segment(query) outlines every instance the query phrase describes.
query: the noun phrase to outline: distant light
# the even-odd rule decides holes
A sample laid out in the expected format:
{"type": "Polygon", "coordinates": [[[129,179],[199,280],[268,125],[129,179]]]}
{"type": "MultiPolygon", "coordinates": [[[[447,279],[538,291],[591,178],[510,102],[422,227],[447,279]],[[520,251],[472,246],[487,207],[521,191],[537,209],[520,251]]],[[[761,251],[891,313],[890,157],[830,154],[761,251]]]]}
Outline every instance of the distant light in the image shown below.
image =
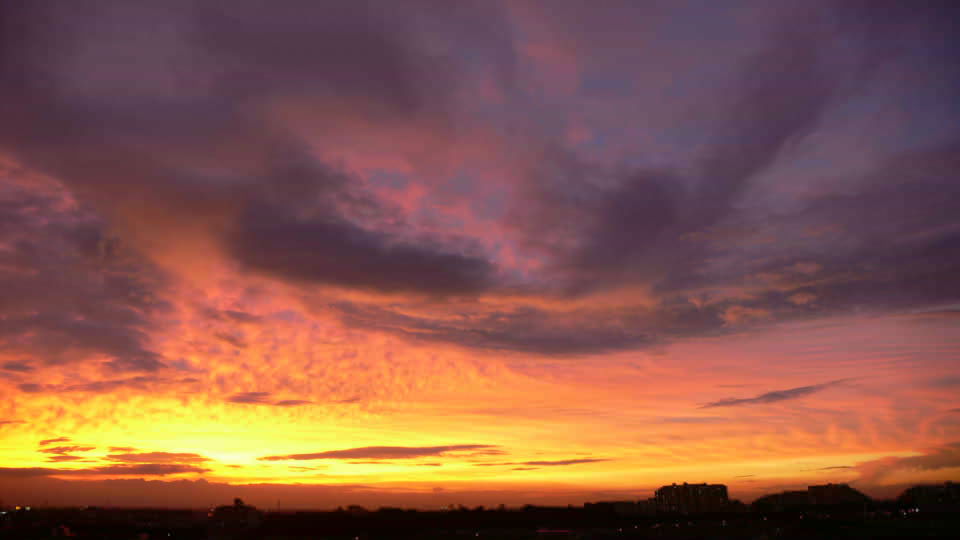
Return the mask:
{"type": "Polygon", "coordinates": [[[25,509],[28,511],[32,510],[31,509],[30,505],[29,507],[28,505],[25,509]]]}

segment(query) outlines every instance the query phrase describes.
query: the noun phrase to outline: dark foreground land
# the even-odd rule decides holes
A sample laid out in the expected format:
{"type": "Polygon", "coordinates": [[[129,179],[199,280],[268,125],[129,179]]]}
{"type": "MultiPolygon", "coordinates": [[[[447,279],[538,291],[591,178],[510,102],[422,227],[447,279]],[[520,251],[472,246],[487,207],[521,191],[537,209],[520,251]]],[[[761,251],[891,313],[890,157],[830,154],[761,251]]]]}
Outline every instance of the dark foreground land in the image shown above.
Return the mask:
{"type": "Polygon", "coordinates": [[[205,511],[105,509],[37,509],[9,512],[0,519],[0,538],[20,540],[65,537],[92,539],[342,539],[346,540],[480,538],[505,539],[562,538],[596,539],[637,538],[703,539],[912,538],[960,538],[960,512],[910,512],[897,509],[831,513],[827,511],[759,514],[754,512],[693,516],[622,516],[579,508],[528,507],[521,510],[423,512],[387,509],[359,514],[348,512],[271,512],[243,522],[227,522],[213,518],[205,511]]]}

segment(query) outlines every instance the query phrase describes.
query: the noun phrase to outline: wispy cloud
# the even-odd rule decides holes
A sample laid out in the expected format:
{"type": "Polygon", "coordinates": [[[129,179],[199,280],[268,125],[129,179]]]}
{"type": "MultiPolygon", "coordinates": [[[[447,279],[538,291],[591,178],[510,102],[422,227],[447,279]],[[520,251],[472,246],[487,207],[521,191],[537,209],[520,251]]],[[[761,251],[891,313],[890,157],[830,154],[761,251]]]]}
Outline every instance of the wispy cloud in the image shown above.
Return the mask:
{"type": "Polygon", "coordinates": [[[55,455],[48,458],[47,461],[52,462],[65,462],[82,460],[87,458],[82,456],[63,454],[58,454],[60,455],[55,455]]]}
{"type": "Polygon", "coordinates": [[[299,400],[293,399],[295,400],[282,400],[274,402],[273,405],[281,407],[288,407],[304,405],[312,404],[312,402],[308,400],[299,400]]]}
{"type": "Polygon", "coordinates": [[[554,460],[542,460],[521,462],[520,465],[533,466],[563,466],[599,462],[610,461],[610,459],[602,458],[582,458],[580,459],[554,460]]]}
{"type": "Polygon", "coordinates": [[[30,372],[34,370],[33,366],[25,362],[21,361],[10,361],[2,364],[2,369],[10,371],[20,372],[25,373],[30,372]]]}
{"type": "Polygon", "coordinates": [[[228,402],[243,404],[264,404],[269,402],[270,393],[266,392],[244,392],[242,393],[235,394],[227,398],[228,402]]]}
{"type": "Polygon", "coordinates": [[[61,442],[67,442],[71,440],[69,437],[58,437],[54,438],[42,440],[38,443],[40,446],[44,446],[50,444],[61,442]]]}
{"type": "Polygon", "coordinates": [[[88,452],[96,449],[96,446],[89,446],[74,445],[70,446],[59,446],[40,449],[39,451],[45,453],[58,454],[62,454],[78,452],[88,452]]]}
{"type": "Polygon", "coordinates": [[[749,405],[774,403],[796,399],[811,395],[821,391],[827,388],[839,385],[850,379],[839,379],[832,381],[815,385],[805,386],[782,390],[771,391],[751,398],[730,398],[708,403],[699,408],[710,408],[749,405]]]}
{"type": "Polygon", "coordinates": [[[888,476],[900,471],[931,471],[956,468],[960,468],[960,441],[929,449],[921,455],[904,457],[889,457],[858,463],[855,467],[861,475],[861,481],[867,484],[879,483],[888,476]]]}
{"type": "Polygon", "coordinates": [[[165,378],[149,375],[151,376],[138,376],[126,378],[101,380],[77,384],[63,385],[56,385],[32,383],[22,383],[17,386],[23,393],[70,393],[74,392],[83,393],[107,393],[126,388],[141,390],[147,390],[161,386],[178,385],[192,385],[200,381],[192,377],[176,379],[165,378]]]}
{"type": "Polygon", "coordinates": [[[531,467],[558,466],[565,466],[599,462],[612,461],[608,458],[574,458],[576,459],[554,460],[541,460],[514,462],[474,463],[475,466],[493,467],[494,466],[527,466],[531,467]]]}
{"type": "Polygon", "coordinates": [[[126,453],[110,454],[106,456],[107,460],[129,463],[190,463],[199,463],[211,460],[208,457],[194,453],[149,452],[144,452],[140,453],[126,453]]]}
{"type": "Polygon", "coordinates": [[[498,448],[494,445],[468,444],[462,445],[415,447],[387,446],[364,447],[315,453],[265,456],[257,459],[267,461],[300,460],[339,459],[405,459],[429,456],[443,455],[452,452],[493,449],[498,448]]]}
{"type": "Polygon", "coordinates": [[[297,399],[273,400],[272,394],[268,392],[256,391],[258,392],[244,392],[231,395],[226,401],[233,403],[257,405],[271,405],[281,407],[289,407],[313,404],[308,400],[297,399]]]}
{"type": "Polygon", "coordinates": [[[165,476],[175,474],[208,472],[208,469],[196,466],[176,464],[139,464],[135,465],[111,465],[82,469],[58,469],[38,467],[22,468],[0,468],[0,478],[18,478],[64,476],[165,476]]]}

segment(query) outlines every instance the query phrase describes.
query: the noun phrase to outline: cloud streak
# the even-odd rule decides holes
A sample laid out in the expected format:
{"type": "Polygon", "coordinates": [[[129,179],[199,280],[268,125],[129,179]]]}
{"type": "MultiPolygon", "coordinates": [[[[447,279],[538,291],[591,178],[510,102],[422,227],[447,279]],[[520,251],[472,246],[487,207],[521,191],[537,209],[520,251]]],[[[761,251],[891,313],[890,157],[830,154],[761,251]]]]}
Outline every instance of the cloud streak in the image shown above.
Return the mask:
{"type": "Polygon", "coordinates": [[[730,398],[708,403],[699,408],[709,408],[768,404],[775,403],[797,399],[811,395],[832,387],[840,385],[851,379],[840,379],[820,384],[799,387],[783,390],[778,390],[772,391],[749,398],[730,398]]]}
{"type": "Polygon", "coordinates": [[[381,446],[363,447],[314,453],[264,456],[257,459],[267,461],[341,459],[409,459],[430,456],[437,456],[451,453],[475,450],[484,451],[497,449],[495,445],[471,444],[463,444],[461,445],[414,447],[392,446],[381,446]]]}
{"type": "Polygon", "coordinates": [[[140,464],[136,465],[109,465],[83,469],[58,469],[38,467],[18,468],[0,468],[0,478],[17,478],[83,476],[165,476],[177,474],[208,472],[206,468],[187,465],[173,464],[140,464]]]}

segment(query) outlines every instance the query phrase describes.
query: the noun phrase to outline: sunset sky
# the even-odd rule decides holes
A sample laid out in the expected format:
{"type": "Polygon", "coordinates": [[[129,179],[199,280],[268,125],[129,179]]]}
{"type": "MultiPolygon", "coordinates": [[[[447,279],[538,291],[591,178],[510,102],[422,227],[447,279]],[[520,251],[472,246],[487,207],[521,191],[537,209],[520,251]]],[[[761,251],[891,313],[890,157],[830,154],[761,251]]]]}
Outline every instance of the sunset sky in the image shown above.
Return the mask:
{"type": "Polygon", "coordinates": [[[205,506],[241,496],[260,507],[509,505],[645,498],[672,481],[725,483],[734,498],[842,481],[875,496],[890,496],[915,483],[960,480],[960,55],[955,2],[583,0],[265,1],[30,1],[0,6],[0,503],[205,506]]]}

